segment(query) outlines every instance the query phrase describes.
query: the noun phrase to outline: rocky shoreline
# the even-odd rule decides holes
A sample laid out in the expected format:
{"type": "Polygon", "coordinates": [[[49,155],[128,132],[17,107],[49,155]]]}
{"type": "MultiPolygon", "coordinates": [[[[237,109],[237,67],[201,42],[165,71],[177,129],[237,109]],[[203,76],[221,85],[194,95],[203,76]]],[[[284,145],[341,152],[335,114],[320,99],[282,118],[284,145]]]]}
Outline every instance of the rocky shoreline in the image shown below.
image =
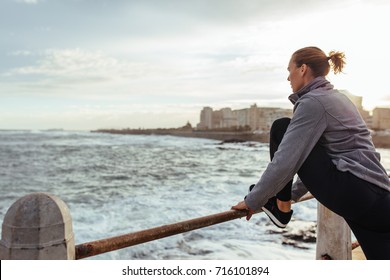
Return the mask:
{"type": "MultiPolygon", "coordinates": [[[[203,138],[217,140],[227,142],[242,142],[251,141],[265,143],[269,143],[269,133],[265,132],[263,133],[255,134],[249,131],[212,131],[204,130],[204,131],[181,128],[176,129],[100,129],[91,132],[101,133],[120,134],[145,135],[169,135],[181,137],[203,138]]],[[[375,147],[380,148],[390,148],[390,135],[382,134],[379,133],[372,135],[372,137],[375,147]]]]}

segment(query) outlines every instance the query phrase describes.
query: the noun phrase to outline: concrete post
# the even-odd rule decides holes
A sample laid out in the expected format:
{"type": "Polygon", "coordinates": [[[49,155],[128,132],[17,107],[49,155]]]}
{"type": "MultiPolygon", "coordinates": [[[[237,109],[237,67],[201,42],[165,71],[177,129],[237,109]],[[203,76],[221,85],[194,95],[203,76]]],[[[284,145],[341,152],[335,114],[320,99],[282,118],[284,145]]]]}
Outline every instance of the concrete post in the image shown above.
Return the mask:
{"type": "Polygon", "coordinates": [[[75,259],[75,247],[71,216],[68,208],[64,202],[56,196],[46,193],[34,193],[23,197],[18,200],[10,207],[5,216],[2,226],[2,234],[0,244],[0,259],[7,260],[46,260],[75,259]]]}
{"type": "Polygon", "coordinates": [[[316,259],[350,260],[352,259],[351,231],[348,225],[343,218],[333,212],[318,202],[317,213],[317,238],[316,255],[316,259]]]}

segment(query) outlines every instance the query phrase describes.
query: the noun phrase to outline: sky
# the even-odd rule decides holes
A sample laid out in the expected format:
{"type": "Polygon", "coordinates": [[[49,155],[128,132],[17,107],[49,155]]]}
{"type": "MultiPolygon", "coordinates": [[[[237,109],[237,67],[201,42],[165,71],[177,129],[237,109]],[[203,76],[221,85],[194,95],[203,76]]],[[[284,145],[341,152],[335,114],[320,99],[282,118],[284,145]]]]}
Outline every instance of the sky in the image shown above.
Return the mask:
{"type": "Polygon", "coordinates": [[[242,109],[250,106],[292,108],[287,98],[292,93],[287,77],[287,66],[292,53],[301,47],[316,46],[328,53],[333,50],[345,52],[347,63],[344,73],[327,77],[335,87],[363,97],[363,106],[367,111],[377,107],[390,107],[390,93],[389,72],[390,60],[388,30],[390,23],[390,1],[378,0],[363,1],[343,0],[303,0],[297,1],[277,0],[41,0],[0,0],[0,129],[42,129],[91,130],[105,128],[134,128],[181,127],[189,121],[194,127],[199,121],[202,107],[242,109]]]}

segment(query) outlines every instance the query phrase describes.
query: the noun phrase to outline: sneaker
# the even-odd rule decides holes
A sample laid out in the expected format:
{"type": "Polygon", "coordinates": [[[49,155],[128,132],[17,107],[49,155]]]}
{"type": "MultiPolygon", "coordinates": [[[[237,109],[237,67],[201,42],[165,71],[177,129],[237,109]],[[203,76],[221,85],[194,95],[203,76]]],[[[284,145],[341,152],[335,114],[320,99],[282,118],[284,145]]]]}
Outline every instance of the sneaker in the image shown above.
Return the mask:
{"type": "Polygon", "coordinates": [[[271,197],[268,201],[262,208],[262,209],[268,216],[275,225],[280,228],[285,228],[290,220],[292,216],[293,210],[287,213],[280,211],[277,206],[276,197],[271,197]]]}

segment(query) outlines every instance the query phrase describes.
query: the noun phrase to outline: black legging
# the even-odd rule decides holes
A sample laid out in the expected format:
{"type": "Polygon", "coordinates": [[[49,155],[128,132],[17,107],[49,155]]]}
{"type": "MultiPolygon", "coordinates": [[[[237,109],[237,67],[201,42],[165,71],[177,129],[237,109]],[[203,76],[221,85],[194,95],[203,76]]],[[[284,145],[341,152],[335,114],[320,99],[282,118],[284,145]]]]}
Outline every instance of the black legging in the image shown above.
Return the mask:
{"type": "MultiPolygon", "coordinates": [[[[271,160],[273,159],[274,155],[278,149],[279,145],[281,142],[285,133],[290,122],[290,118],[283,118],[275,121],[272,126],[270,132],[270,156],[271,160]]],[[[287,184],[280,192],[276,194],[277,199],[278,199],[282,201],[290,201],[291,199],[291,192],[293,181],[294,180],[290,180],[287,184]]]]}
{"type": "MultiPolygon", "coordinates": [[[[345,219],[359,242],[367,259],[385,259],[390,260],[390,192],[359,178],[348,172],[342,172],[338,170],[327,153],[324,147],[318,144],[313,149],[299,170],[298,175],[307,188],[316,199],[325,206],[345,219]]],[[[283,118],[275,121],[271,129],[270,138],[270,150],[272,158],[279,145],[290,122],[290,118],[283,118]]],[[[276,195],[278,199],[285,201],[291,199],[291,186],[292,182],[289,182],[282,191],[276,195]]]]}

